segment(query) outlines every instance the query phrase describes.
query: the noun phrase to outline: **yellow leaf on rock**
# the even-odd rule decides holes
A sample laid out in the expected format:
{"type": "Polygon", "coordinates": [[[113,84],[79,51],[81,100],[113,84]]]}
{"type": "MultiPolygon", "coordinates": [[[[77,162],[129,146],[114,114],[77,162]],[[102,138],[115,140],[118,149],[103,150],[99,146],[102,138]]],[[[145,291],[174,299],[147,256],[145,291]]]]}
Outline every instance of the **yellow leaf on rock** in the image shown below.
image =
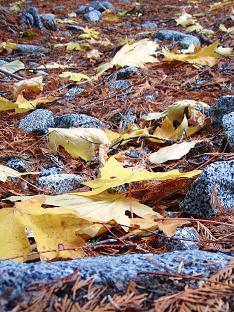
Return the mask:
{"type": "Polygon", "coordinates": [[[101,144],[105,144],[109,145],[109,141],[107,136],[103,130],[95,128],[71,128],[67,129],[59,128],[49,128],[48,137],[48,144],[51,149],[55,152],[57,152],[59,146],[61,146],[69,153],[74,157],[80,157],[86,161],[90,160],[95,156],[95,152],[96,148],[101,144]]]}
{"type": "Polygon", "coordinates": [[[90,77],[86,75],[81,73],[67,72],[68,71],[61,73],[59,76],[59,77],[64,78],[68,78],[68,79],[76,82],[80,82],[82,79],[87,80],[91,79],[89,78],[90,77]]]}
{"type": "Polygon", "coordinates": [[[161,181],[180,178],[190,178],[197,175],[202,172],[199,170],[195,170],[185,173],[181,173],[177,170],[173,170],[166,172],[152,172],[145,170],[136,171],[136,170],[124,168],[122,164],[115,159],[114,157],[110,157],[105,166],[100,169],[101,177],[94,180],[88,182],[84,182],[83,184],[92,188],[92,191],[87,192],[77,193],[78,195],[87,196],[96,195],[101,193],[108,189],[127,183],[149,180],[156,180],[161,181]]]}
{"type": "Polygon", "coordinates": [[[30,91],[39,94],[43,89],[44,84],[43,83],[43,77],[41,76],[37,77],[35,77],[28,79],[23,80],[18,82],[14,84],[13,91],[15,96],[17,96],[25,91],[30,91]]]}
{"type": "Polygon", "coordinates": [[[192,54],[175,54],[168,51],[164,48],[162,50],[163,54],[167,60],[174,61],[179,61],[196,65],[206,66],[210,66],[211,67],[217,64],[218,60],[221,56],[216,52],[215,52],[219,44],[219,40],[216,41],[210,45],[201,49],[201,50],[196,53],[192,54]]]}
{"type": "Polygon", "coordinates": [[[20,221],[19,217],[14,208],[2,208],[0,211],[0,238],[1,242],[0,255],[0,260],[11,259],[20,262],[27,260],[27,256],[31,251],[30,243],[27,238],[24,225],[20,221]]]}
{"type": "Polygon", "coordinates": [[[120,67],[129,66],[135,66],[141,68],[143,68],[145,63],[151,63],[158,62],[158,60],[153,55],[157,54],[156,53],[156,49],[158,48],[158,44],[156,42],[148,40],[149,39],[143,39],[141,40],[136,42],[132,44],[127,44],[122,47],[116,54],[112,60],[113,61],[100,65],[98,68],[98,75],[100,75],[105,72],[105,71],[114,67],[115,66],[122,66],[120,67]]]}

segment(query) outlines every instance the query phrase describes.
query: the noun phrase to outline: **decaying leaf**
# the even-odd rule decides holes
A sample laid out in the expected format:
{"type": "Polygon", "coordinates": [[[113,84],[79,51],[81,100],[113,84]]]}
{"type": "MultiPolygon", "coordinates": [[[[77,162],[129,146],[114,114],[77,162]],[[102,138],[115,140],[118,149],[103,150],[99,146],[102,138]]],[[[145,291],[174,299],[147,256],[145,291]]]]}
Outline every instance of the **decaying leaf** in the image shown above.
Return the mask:
{"type": "Polygon", "coordinates": [[[21,173],[9,167],[2,165],[0,165],[0,180],[1,182],[5,182],[6,181],[8,177],[18,177],[22,175],[21,173]]]}
{"type": "Polygon", "coordinates": [[[155,42],[147,39],[143,39],[141,40],[136,42],[132,44],[128,44],[128,43],[121,48],[116,54],[112,60],[113,61],[103,64],[98,67],[98,74],[100,75],[109,69],[113,68],[115,66],[122,66],[120,67],[129,66],[135,66],[141,68],[143,68],[145,63],[151,63],[158,62],[158,60],[154,56],[159,45],[155,42]]]}
{"type": "Polygon", "coordinates": [[[88,80],[90,79],[89,76],[88,76],[84,74],[80,73],[69,72],[67,71],[62,73],[58,76],[62,78],[68,78],[68,79],[76,82],[80,82],[82,80],[88,80]]]}
{"type": "Polygon", "coordinates": [[[180,25],[184,27],[195,24],[196,21],[191,14],[189,14],[184,11],[178,19],[176,19],[177,26],[178,25],[180,25]]]}
{"type": "Polygon", "coordinates": [[[99,37],[100,33],[97,31],[91,28],[86,27],[86,28],[83,29],[83,34],[80,35],[79,38],[85,40],[90,39],[92,38],[97,40],[99,37]]]}
{"type": "Polygon", "coordinates": [[[181,227],[182,226],[190,223],[189,221],[181,220],[175,220],[171,219],[173,220],[167,220],[157,221],[157,224],[160,230],[164,232],[164,235],[165,233],[167,237],[171,237],[175,234],[177,227],[181,227]]]}
{"type": "Polygon", "coordinates": [[[12,110],[17,108],[17,104],[11,101],[10,101],[7,99],[0,96],[0,111],[12,110]]]}
{"type": "Polygon", "coordinates": [[[223,56],[231,56],[233,52],[233,48],[229,47],[227,47],[225,48],[220,46],[220,48],[219,46],[216,50],[217,53],[223,56]]]}
{"type": "Polygon", "coordinates": [[[40,104],[51,103],[57,100],[60,97],[51,96],[45,97],[47,96],[43,97],[40,96],[33,100],[27,100],[22,96],[24,95],[19,94],[15,103],[14,104],[18,106],[15,108],[15,112],[17,113],[21,113],[29,111],[34,109],[40,104]]]}
{"type": "Polygon", "coordinates": [[[170,146],[164,147],[160,149],[156,152],[151,154],[148,158],[150,162],[155,164],[159,164],[169,161],[167,160],[172,160],[179,159],[186,155],[199,141],[190,141],[192,142],[187,142],[177,143],[170,146]]]}
{"type": "Polygon", "coordinates": [[[104,131],[100,129],[92,128],[71,128],[67,129],[59,128],[49,128],[48,137],[48,145],[54,152],[58,152],[58,147],[61,146],[69,153],[74,157],[80,157],[86,161],[90,160],[95,156],[95,152],[96,148],[100,146],[100,144],[105,144],[109,145],[110,143],[108,138],[104,131]]]}
{"type": "Polygon", "coordinates": [[[93,191],[78,193],[78,195],[86,196],[90,196],[99,194],[110,188],[118,186],[123,184],[128,183],[139,181],[150,180],[155,180],[162,181],[171,179],[184,178],[190,178],[199,174],[202,171],[195,170],[185,173],[181,173],[177,170],[173,170],[166,172],[152,172],[144,170],[137,171],[133,169],[128,169],[124,168],[122,164],[115,159],[114,157],[110,157],[105,166],[100,169],[101,177],[91,181],[82,184],[89,186],[93,191]]]}
{"type": "Polygon", "coordinates": [[[192,54],[175,54],[168,51],[164,48],[162,50],[163,54],[167,60],[174,61],[179,61],[194,64],[194,65],[209,66],[211,67],[217,64],[218,60],[221,56],[216,51],[217,48],[219,44],[219,40],[216,41],[208,46],[203,48],[196,53],[192,54]]]}
{"type": "Polygon", "coordinates": [[[9,72],[10,73],[14,73],[21,70],[25,68],[24,63],[19,60],[14,60],[16,61],[9,62],[4,64],[0,66],[0,68],[5,70],[9,72]]]}
{"type": "Polygon", "coordinates": [[[34,93],[39,94],[43,89],[44,84],[43,83],[43,77],[41,76],[37,76],[39,77],[35,77],[28,79],[23,80],[18,82],[14,84],[13,90],[14,94],[16,97],[20,94],[23,94],[24,91],[30,91],[34,93]]]}
{"type": "Polygon", "coordinates": [[[7,51],[8,54],[12,53],[16,48],[17,46],[17,44],[9,41],[8,42],[4,42],[0,43],[0,52],[1,54],[4,50],[7,51]]]}

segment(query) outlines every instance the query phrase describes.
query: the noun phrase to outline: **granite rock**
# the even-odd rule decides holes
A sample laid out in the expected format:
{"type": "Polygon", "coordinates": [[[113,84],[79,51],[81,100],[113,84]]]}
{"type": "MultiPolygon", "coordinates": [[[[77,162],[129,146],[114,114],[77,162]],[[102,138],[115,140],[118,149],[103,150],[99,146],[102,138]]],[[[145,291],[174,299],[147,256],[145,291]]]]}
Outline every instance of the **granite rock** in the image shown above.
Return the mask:
{"type": "Polygon", "coordinates": [[[68,98],[71,99],[71,100],[76,98],[76,96],[77,96],[83,92],[84,92],[84,89],[76,86],[71,88],[65,93],[66,94],[62,97],[64,98],[68,98]]]}
{"type": "Polygon", "coordinates": [[[129,66],[125,67],[117,71],[116,75],[116,79],[118,80],[127,79],[131,78],[133,76],[137,76],[139,77],[141,75],[138,69],[134,66],[129,66]]]}
{"type": "Polygon", "coordinates": [[[113,117],[112,115],[111,121],[116,124],[118,124],[119,131],[124,131],[129,124],[134,124],[136,120],[136,115],[133,111],[129,110],[125,112],[124,111],[120,112],[117,112],[113,117]]]}
{"type": "Polygon", "coordinates": [[[20,172],[26,172],[27,170],[30,166],[26,161],[19,157],[13,157],[15,156],[8,158],[7,163],[6,165],[11,168],[20,172]]]}
{"type": "Polygon", "coordinates": [[[222,120],[223,124],[223,126],[227,140],[229,144],[231,151],[234,152],[234,112],[227,114],[224,115],[222,120]]]}
{"type": "Polygon", "coordinates": [[[144,97],[145,100],[150,101],[155,101],[156,100],[156,96],[153,94],[146,94],[144,97]]]}
{"type": "Polygon", "coordinates": [[[48,169],[42,168],[40,173],[39,176],[42,177],[48,176],[52,175],[59,174],[62,172],[62,168],[58,167],[53,167],[49,168],[46,168],[48,169]]]}
{"type": "Polygon", "coordinates": [[[99,11],[95,10],[91,10],[93,11],[90,11],[84,14],[84,18],[89,22],[94,24],[101,20],[102,15],[99,11]]]}
{"type": "Polygon", "coordinates": [[[214,190],[224,208],[228,211],[230,209],[234,208],[234,183],[233,185],[234,177],[234,160],[230,160],[228,161],[221,161],[215,162],[210,165],[206,167],[196,180],[195,180],[181,205],[181,209],[186,213],[190,215],[197,216],[203,218],[208,218],[215,215],[219,214],[218,208],[213,204],[212,199],[212,193],[214,190]]]}
{"type": "Polygon", "coordinates": [[[33,132],[46,133],[48,132],[48,128],[52,127],[53,128],[55,124],[54,116],[52,112],[50,110],[44,109],[36,109],[21,120],[18,126],[18,128],[22,129],[26,132],[33,132]]]}
{"type": "Polygon", "coordinates": [[[117,80],[115,81],[114,81],[110,83],[110,87],[113,89],[120,90],[129,88],[131,86],[131,82],[130,82],[126,80],[117,80]]]}
{"type": "Polygon", "coordinates": [[[60,194],[69,192],[73,190],[81,187],[81,182],[83,182],[85,178],[79,175],[71,174],[53,174],[51,175],[50,175],[39,177],[38,182],[38,186],[41,188],[54,193],[56,194],[60,194]]]}
{"type": "Polygon", "coordinates": [[[74,13],[79,14],[84,14],[94,10],[95,9],[91,6],[87,5],[82,5],[74,11],[76,12],[74,13]]]}
{"type": "Polygon", "coordinates": [[[228,114],[234,111],[234,95],[227,95],[225,96],[221,96],[211,107],[208,113],[213,120],[214,121],[214,125],[219,127],[222,126],[222,120],[224,115],[227,114],[228,114]]]}
{"type": "Polygon", "coordinates": [[[48,51],[48,49],[44,48],[46,47],[36,45],[24,44],[17,44],[16,47],[16,52],[24,54],[34,54],[47,53],[48,51]]]}
{"type": "Polygon", "coordinates": [[[57,30],[57,24],[56,19],[54,14],[46,13],[48,14],[40,14],[40,16],[42,20],[44,27],[50,30],[55,31],[57,30]]]}
{"type": "Polygon", "coordinates": [[[98,11],[103,12],[108,9],[113,9],[113,5],[108,1],[103,0],[99,1],[95,1],[91,2],[91,7],[95,8],[94,9],[98,11]]]}
{"type": "Polygon", "coordinates": [[[56,119],[55,120],[55,127],[62,128],[78,127],[83,128],[99,128],[104,126],[104,124],[98,119],[94,117],[89,116],[85,114],[65,114],[54,118],[56,119]]]}
{"type": "Polygon", "coordinates": [[[155,39],[157,39],[161,41],[171,41],[172,43],[172,45],[177,44],[178,44],[183,48],[187,48],[191,45],[198,46],[200,46],[200,42],[198,38],[192,35],[186,34],[178,31],[172,30],[159,30],[155,35],[155,39]]]}
{"type": "Polygon", "coordinates": [[[162,254],[130,254],[119,256],[88,257],[69,261],[61,261],[49,263],[19,263],[11,261],[0,261],[0,273],[1,277],[0,290],[0,299],[7,294],[8,299],[4,306],[2,305],[1,312],[10,311],[14,306],[14,300],[24,292],[33,282],[37,281],[46,282],[58,279],[72,273],[78,269],[82,278],[86,279],[90,277],[94,277],[96,283],[103,285],[107,284],[112,285],[118,285],[118,289],[126,287],[129,281],[137,278],[138,271],[159,271],[174,274],[178,274],[178,268],[181,267],[180,274],[191,275],[201,274],[200,277],[206,278],[212,273],[227,266],[228,262],[234,258],[225,254],[196,250],[186,250],[184,251],[178,251],[162,254]],[[183,260],[183,266],[180,265],[183,260]]]}
{"type": "Polygon", "coordinates": [[[147,22],[143,24],[142,23],[142,28],[147,29],[153,29],[157,28],[157,24],[154,22],[147,22]]]}

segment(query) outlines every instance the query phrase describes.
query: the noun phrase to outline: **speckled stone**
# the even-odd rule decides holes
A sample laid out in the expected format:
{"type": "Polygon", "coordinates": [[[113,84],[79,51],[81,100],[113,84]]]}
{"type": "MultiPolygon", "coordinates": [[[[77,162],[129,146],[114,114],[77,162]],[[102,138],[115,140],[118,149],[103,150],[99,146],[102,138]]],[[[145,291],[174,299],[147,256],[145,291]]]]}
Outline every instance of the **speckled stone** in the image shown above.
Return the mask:
{"type": "Polygon", "coordinates": [[[223,121],[223,126],[227,140],[229,144],[231,151],[234,152],[234,112],[227,114],[223,116],[222,123],[223,121]]]}
{"type": "Polygon", "coordinates": [[[163,254],[130,254],[119,256],[88,257],[69,261],[61,261],[49,263],[37,262],[39,263],[19,263],[11,261],[0,261],[0,268],[1,281],[0,286],[0,296],[7,293],[7,300],[2,301],[2,312],[8,312],[13,308],[15,299],[19,296],[35,281],[42,281],[46,282],[58,279],[67,275],[72,274],[75,270],[79,270],[81,277],[85,279],[93,277],[96,283],[103,285],[107,284],[112,285],[118,285],[118,289],[126,287],[129,281],[138,278],[137,273],[141,271],[147,272],[154,271],[164,272],[174,274],[178,274],[178,269],[181,268],[180,273],[186,275],[194,275],[199,274],[199,277],[207,278],[212,273],[227,266],[229,260],[234,260],[234,257],[229,256],[218,252],[214,253],[205,251],[195,250],[180,251],[182,250],[163,254]]]}
{"type": "Polygon", "coordinates": [[[157,28],[157,24],[154,22],[147,22],[143,24],[142,23],[142,28],[147,29],[153,29],[157,28]]]}
{"type": "Polygon", "coordinates": [[[134,124],[136,120],[136,115],[133,111],[129,110],[125,112],[117,112],[113,117],[112,115],[111,121],[116,124],[118,124],[119,131],[126,129],[126,127],[130,124],[134,124]]]}
{"type": "Polygon", "coordinates": [[[156,100],[156,96],[153,94],[146,94],[144,97],[144,99],[148,101],[152,101],[156,100]]]}
{"type": "Polygon", "coordinates": [[[168,248],[166,249],[172,251],[177,250],[188,250],[197,249],[199,248],[198,243],[198,238],[199,236],[196,230],[192,227],[185,227],[181,228],[177,228],[176,233],[170,238],[168,237],[160,238],[160,242],[168,248]]]}
{"type": "Polygon", "coordinates": [[[234,111],[234,96],[232,95],[228,95],[224,96],[221,96],[211,107],[209,111],[209,114],[212,119],[213,119],[215,127],[216,126],[222,126],[222,119],[225,114],[228,114],[234,111]]]}
{"type": "Polygon", "coordinates": [[[95,9],[91,6],[87,5],[82,5],[74,11],[76,14],[82,14],[87,13],[94,10],[95,9]]]}
{"type": "Polygon", "coordinates": [[[95,1],[91,2],[91,7],[92,7],[96,10],[101,11],[99,12],[103,12],[108,9],[113,9],[113,5],[108,1],[102,0],[100,1],[95,1]]]}
{"type": "Polygon", "coordinates": [[[48,128],[52,127],[53,128],[55,124],[54,117],[53,113],[49,110],[45,109],[36,109],[36,110],[28,114],[26,117],[22,118],[18,126],[17,127],[22,129],[26,132],[35,132],[46,133],[48,132],[48,128]]]}
{"type": "Polygon", "coordinates": [[[137,76],[139,77],[141,75],[137,68],[134,66],[128,66],[126,67],[125,67],[117,71],[116,75],[116,79],[119,80],[124,79],[128,79],[132,77],[133,76],[137,76]]]}
{"type": "Polygon", "coordinates": [[[69,174],[54,174],[52,175],[51,175],[39,177],[38,182],[38,186],[41,188],[54,193],[56,194],[60,194],[69,192],[73,190],[81,187],[81,182],[83,182],[85,178],[79,175],[69,174]]]}
{"type": "Polygon", "coordinates": [[[112,82],[111,81],[110,86],[111,88],[116,90],[120,90],[129,88],[131,86],[131,82],[130,82],[126,80],[117,80],[112,82]]]}
{"type": "Polygon", "coordinates": [[[84,14],[84,18],[89,22],[94,24],[98,22],[101,19],[102,15],[98,10],[94,10],[90,11],[84,14]]]}
{"type": "Polygon", "coordinates": [[[55,118],[55,127],[62,128],[78,127],[83,128],[99,128],[104,126],[104,124],[98,119],[94,117],[89,116],[85,114],[65,114],[55,118]]]}
{"type": "Polygon", "coordinates": [[[76,98],[76,96],[77,96],[83,92],[84,92],[84,89],[79,87],[73,87],[71,88],[67,91],[63,97],[63,98],[67,98],[71,99],[71,100],[76,98]]]}
{"type": "Polygon", "coordinates": [[[161,41],[171,41],[173,45],[174,44],[180,44],[182,48],[187,48],[191,45],[198,46],[200,46],[200,42],[198,38],[192,35],[186,34],[178,31],[172,30],[159,30],[155,35],[155,39],[157,39],[161,41]]]}
{"type": "Polygon", "coordinates": [[[49,168],[46,168],[48,169],[42,168],[40,173],[39,176],[42,177],[48,176],[52,175],[59,174],[62,172],[62,168],[58,167],[53,167],[49,168]]]}
{"type": "Polygon", "coordinates": [[[199,176],[192,185],[184,200],[181,205],[181,208],[185,213],[203,218],[208,218],[212,216],[217,215],[219,211],[212,202],[212,187],[214,188],[217,195],[221,203],[226,210],[234,208],[234,160],[229,161],[221,161],[215,162],[205,168],[203,172],[199,176]]]}
{"type": "Polygon", "coordinates": [[[20,172],[26,172],[30,165],[24,160],[22,158],[16,157],[11,157],[7,160],[7,164],[6,165],[11,168],[20,172]]]}
{"type": "Polygon", "coordinates": [[[57,24],[56,19],[54,14],[47,13],[45,14],[40,14],[40,16],[42,20],[44,27],[50,30],[55,31],[57,30],[57,24]]]}

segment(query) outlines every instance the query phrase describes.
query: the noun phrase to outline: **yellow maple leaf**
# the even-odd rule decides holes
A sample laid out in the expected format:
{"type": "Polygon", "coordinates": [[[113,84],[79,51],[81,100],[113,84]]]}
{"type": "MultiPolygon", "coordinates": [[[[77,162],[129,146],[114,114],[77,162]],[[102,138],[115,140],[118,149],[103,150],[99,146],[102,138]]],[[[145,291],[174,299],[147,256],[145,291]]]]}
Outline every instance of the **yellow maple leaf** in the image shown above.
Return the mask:
{"type": "Polygon", "coordinates": [[[216,50],[219,44],[219,40],[215,41],[215,42],[208,46],[203,48],[196,53],[192,54],[175,54],[168,51],[164,48],[162,48],[162,52],[166,59],[172,61],[179,61],[196,65],[206,66],[210,66],[211,67],[217,64],[218,60],[221,56],[216,52],[216,50]]]}
{"type": "Polygon", "coordinates": [[[177,170],[173,170],[166,172],[152,172],[145,170],[141,170],[137,171],[132,169],[128,169],[124,168],[122,164],[119,162],[112,156],[108,160],[104,167],[100,168],[101,177],[91,181],[85,182],[83,184],[92,188],[92,191],[76,193],[79,195],[86,196],[90,196],[99,194],[110,188],[112,188],[123,184],[128,183],[147,180],[156,180],[161,181],[180,178],[190,178],[197,175],[202,172],[199,170],[195,170],[185,173],[181,173],[177,170]]]}
{"type": "Polygon", "coordinates": [[[67,71],[62,73],[58,76],[62,78],[68,78],[70,80],[77,82],[79,82],[84,79],[84,80],[88,80],[90,79],[89,76],[85,75],[86,74],[79,73],[69,72],[67,71]]]}
{"type": "Polygon", "coordinates": [[[109,141],[107,136],[103,130],[95,128],[71,128],[67,129],[59,128],[49,128],[48,133],[48,144],[51,149],[55,152],[57,152],[59,146],[61,146],[69,153],[74,157],[80,157],[87,161],[92,159],[95,155],[96,147],[100,146],[100,144],[104,144],[109,145],[109,141]]]}
{"type": "Polygon", "coordinates": [[[195,24],[196,21],[195,20],[192,16],[192,15],[187,13],[184,11],[176,20],[177,25],[180,25],[184,27],[195,24]]]}
{"type": "Polygon", "coordinates": [[[43,77],[41,76],[37,76],[39,77],[35,77],[28,79],[23,80],[18,82],[14,84],[13,88],[13,92],[15,96],[17,96],[25,91],[30,91],[39,94],[43,89],[44,84],[43,83],[43,77]]]}
{"type": "Polygon", "coordinates": [[[16,49],[17,45],[16,43],[11,42],[7,41],[9,42],[4,42],[0,43],[0,53],[2,53],[5,49],[9,55],[11,53],[16,49]]]}
{"type": "Polygon", "coordinates": [[[12,110],[16,108],[17,108],[17,104],[11,101],[10,101],[7,99],[0,96],[0,111],[12,110]]]}
{"type": "Polygon", "coordinates": [[[99,37],[100,33],[97,31],[91,28],[86,27],[86,28],[83,29],[83,34],[80,35],[79,38],[85,40],[90,39],[92,38],[97,40],[99,37]]]}
{"type": "Polygon", "coordinates": [[[17,113],[21,113],[29,111],[35,109],[39,104],[50,103],[56,101],[59,97],[50,96],[46,97],[40,97],[40,96],[33,100],[27,100],[22,96],[24,95],[19,94],[15,103],[17,107],[15,108],[15,112],[17,113]]]}

